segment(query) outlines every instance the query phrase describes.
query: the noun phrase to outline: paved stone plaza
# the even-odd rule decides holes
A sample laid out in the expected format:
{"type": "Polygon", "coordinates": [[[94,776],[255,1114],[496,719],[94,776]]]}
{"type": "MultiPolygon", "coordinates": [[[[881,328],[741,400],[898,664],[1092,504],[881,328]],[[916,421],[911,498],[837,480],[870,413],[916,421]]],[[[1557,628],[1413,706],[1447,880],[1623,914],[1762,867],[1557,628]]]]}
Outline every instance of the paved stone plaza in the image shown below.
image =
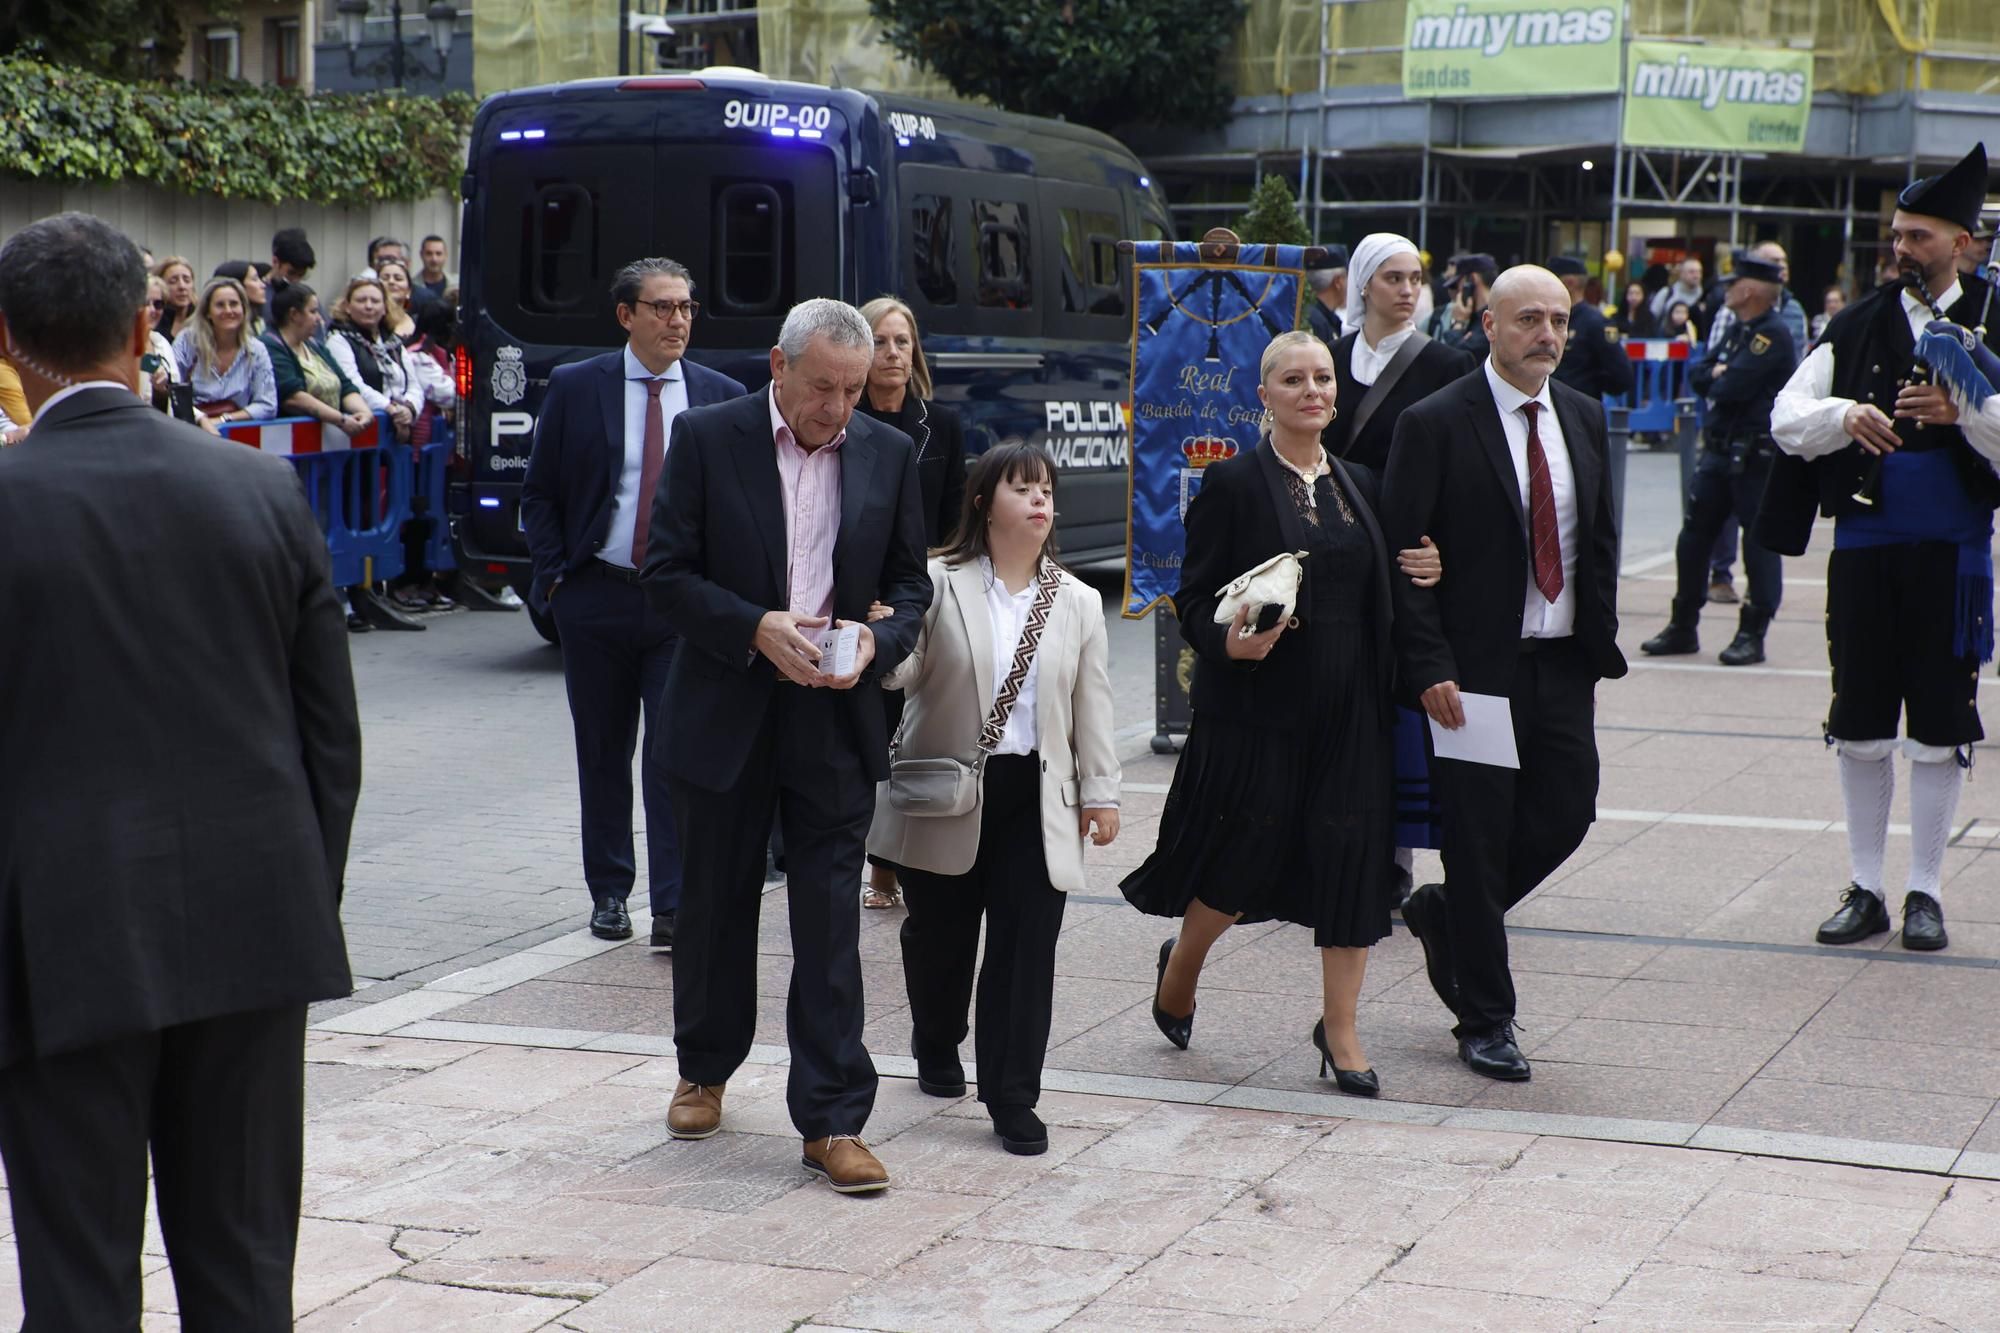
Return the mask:
{"type": "MultiPolygon", "coordinates": [[[[1051,1151],[1029,1160],[1003,1154],[975,1100],[939,1101],[916,1091],[896,932],[901,913],[862,914],[870,1045],[885,1079],[869,1134],[896,1181],[886,1196],[842,1199],[804,1177],[785,1108],[782,1004],[789,964],[782,884],[765,896],[759,1044],[725,1099],[725,1133],[702,1144],[669,1141],[671,961],[633,945],[591,940],[577,864],[575,782],[558,659],[518,616],[455,614],[424,633],[354,639],[369,753],[345,913],[361,992],[314,1011],[298,1310],[305,1330],[1024,1329],[1968,1329],[2000,1327],[2000,806],[1983,761],[1967,786],[1942,891],[1952,948],[1917,956],[1887,937],[1847,950],[1811,943],[1846,879],[1837,774],[1819,734],[1825,704],[1822,556],[1788,562],[1787,596],[1763,668],[1716,667],[1735,608],[1710,608],[1702,657],[1648,663],[1636,648],[1665,618],[1676,485],[1671,458],[1633,458],[1621,607],[1633,675],[1599,691],[1600,819],[1580,853],[1509,921],[1531,1083],[1489,1084],[1461,1067],[1414,944],[1401,930],[1372,957],[1360,1029],[1385,1091],[1380,1103],[1341,1098],[1313,1076],[1319,966],[1302,929],[1262,925],[1226,935],[1204,978],[1192,1049],[1171,1049],[1148,1018],[1154,953],[1173,926],[1126,908],[1115,881],[1150,848],[1173,760],[1151,755],[1151,625],[1113,623],[1112,662],[1126,764],[1125,829],[1065,918],[1045,1100],[1051,1151]]],[[[174,1329],[172,1282],[151,1244],[148,1330],[174,1329]]],[[[0,1192],[0,1327],[18,1319],[9,1226],[0,1192]]],[[[1891,836],[1892,905],[1898,906],[1908,838],[1891,836]]]]}

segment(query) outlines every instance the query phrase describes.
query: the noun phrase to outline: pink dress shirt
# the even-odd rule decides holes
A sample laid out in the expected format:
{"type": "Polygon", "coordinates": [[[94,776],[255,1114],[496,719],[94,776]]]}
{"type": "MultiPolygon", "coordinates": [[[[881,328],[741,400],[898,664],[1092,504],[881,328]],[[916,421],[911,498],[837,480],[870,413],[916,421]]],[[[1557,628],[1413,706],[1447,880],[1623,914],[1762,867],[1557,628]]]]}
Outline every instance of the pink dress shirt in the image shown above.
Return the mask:
{"type": "Polygon", "coordinates": [[[776,460],[781,482],[786,529],[787,609],[796,615],[832,617],[834,583],[833,557],[840,523],[842,496],[840,449],[845,439],[845,429],[831,443],[809,452],[800,446],[783,418],[772,391],[769,397],[776,460]]]}

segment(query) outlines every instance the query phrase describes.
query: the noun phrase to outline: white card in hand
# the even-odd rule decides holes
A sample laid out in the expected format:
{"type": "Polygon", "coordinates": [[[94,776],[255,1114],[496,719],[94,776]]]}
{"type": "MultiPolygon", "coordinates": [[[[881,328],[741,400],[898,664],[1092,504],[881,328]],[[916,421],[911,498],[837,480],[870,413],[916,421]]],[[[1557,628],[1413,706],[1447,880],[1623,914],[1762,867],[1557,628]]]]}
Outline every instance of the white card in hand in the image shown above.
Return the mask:
{"type": "Polygon", "coordinates": [[[852,623],[820,631],[816,642],[822,654],[818,667],[821,673],[837,677],[844,677],[853,673],[858,649],[860,625],[852,623]]]}
{"type": "Polygon", "coordinates": [[[1432,719],[1429,723],[1435,757],[1519,769],[1519,763],[1510,700],[1504,696],[1469,693],[1461,691],[1459,697],[1466,724],[1457,730],[1448,730],[1432,719]]]}

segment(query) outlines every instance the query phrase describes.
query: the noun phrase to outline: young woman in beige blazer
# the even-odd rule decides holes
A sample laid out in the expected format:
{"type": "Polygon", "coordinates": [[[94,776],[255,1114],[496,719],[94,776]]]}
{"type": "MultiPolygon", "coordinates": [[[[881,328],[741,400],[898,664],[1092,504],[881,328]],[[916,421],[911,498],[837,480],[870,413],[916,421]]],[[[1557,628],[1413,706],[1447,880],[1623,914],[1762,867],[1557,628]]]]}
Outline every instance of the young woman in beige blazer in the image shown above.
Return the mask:
{"type": "MultiPolygon", "coordinates": [[[[907,917],[901,935],[921,1088],[936,1096],[961,1096],[967,1088],[957,1049],[966,1034],[982,914],[987,928],[975,1043],[979,1094],[1007,1151],[1031,1155],[1046,1150],[1046,1130],[1034,1112],[1050,1026],[1056,945],[1067,893],[1084,889],[1083,842],[1107,845],[1117,834],[1120,768],[1115,756],[1105,626],[1099,593],[1051,564],[1059,581],[1032,664],[997,745],[983,767],[977,805],[963,816],[915,817],[896,811],[882,791],[868,850],[903,868],[907,917]]],[[[1006,442],[983,453],[967,481],[964,515],[955,541],[929,561],[935,593],[914,651],[884,682],[908,695],[895,753],[898,758],[976,758],[980,734],[1030,618],[1044,561],[1052,562],[1055,469],[1037,446],[1006,442]]]]}

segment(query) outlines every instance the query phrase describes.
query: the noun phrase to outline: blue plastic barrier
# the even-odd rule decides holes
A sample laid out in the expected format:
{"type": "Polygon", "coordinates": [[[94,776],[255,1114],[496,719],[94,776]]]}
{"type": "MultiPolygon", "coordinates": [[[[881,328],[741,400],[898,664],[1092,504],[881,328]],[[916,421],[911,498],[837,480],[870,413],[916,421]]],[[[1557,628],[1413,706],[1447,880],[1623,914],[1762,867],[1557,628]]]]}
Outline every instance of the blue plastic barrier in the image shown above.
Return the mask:
{"type": "Polygon", "coordinates": [[[1673,434],[1679,417],[1689,408],[1681,401],[1688,397],[1687,374],[1689,362],[1672,360],[1633,360],[1632,365],[1634,386],[1632,394],[1607,398],[1608,404],[1630,408],[1629,427],[1634,433],[1673,434]]]}
{"type": "Polygon", "coordinates": [[[416,452],[415,471],[411,509],[412,517],[430,524],[422,545],[423,567],[434,572],[455,571],[458,567],[451,540],[447,511],[448,468],[456,445],[448,420],[434,425],[430,442],[416,452]]]}
{"type": "Polygon", "coordinates": [[[374,428],[352,442],[338,439],[346,447],[322,448],[331,436],[309,417],[232,423],[222,427],[223,437],[287,457],[298,472],[312,511],[326,536],[335,587],[346,587],[394,578],[405,570],[401,531],[411,512],[415,450],[395,443],[385,414],[377,414],[374,428]]]}

